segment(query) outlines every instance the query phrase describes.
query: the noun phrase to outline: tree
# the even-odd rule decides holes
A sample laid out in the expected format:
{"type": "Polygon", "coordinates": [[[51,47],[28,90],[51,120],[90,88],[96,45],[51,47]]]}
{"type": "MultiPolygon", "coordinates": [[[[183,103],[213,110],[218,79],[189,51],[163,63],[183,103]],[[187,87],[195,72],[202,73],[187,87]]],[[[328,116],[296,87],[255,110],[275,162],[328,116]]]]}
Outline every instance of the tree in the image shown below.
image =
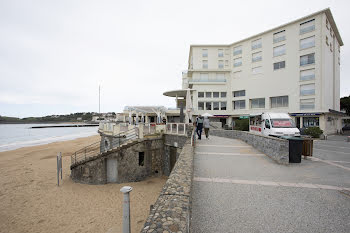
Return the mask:
{"type": "Polygon", "coordinates": [[[347,115],[350,115],[350,95],[347,97],[342,97],[340,100],[340,108],[341,110],[345,110],[347,115]]]}

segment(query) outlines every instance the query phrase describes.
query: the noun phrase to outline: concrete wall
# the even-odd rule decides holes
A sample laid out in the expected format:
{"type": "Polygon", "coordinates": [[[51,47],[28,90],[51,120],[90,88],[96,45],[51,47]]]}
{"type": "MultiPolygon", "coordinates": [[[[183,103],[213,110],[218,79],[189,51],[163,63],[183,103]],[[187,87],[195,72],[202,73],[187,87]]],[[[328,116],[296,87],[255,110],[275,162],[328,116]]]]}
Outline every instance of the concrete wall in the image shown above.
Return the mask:
{"type": "Polygon", "coordinates": [[[289,164],[289,144],[288,140],[281,139],[277,138],[253,134],[249,132],[244,131],[230,130],[211,130],[210,133],[211,135],[229,138],[239,139],[247,143],[268,156],[274,160],[278,163],[283,164],[289,164]]]}
{"type": "Polygon", "coordinates": [[[193,149],[189,138],[184,145],[178,160],[177,161],[174,168],[169,177],[169,178],[164,186],[160,195],[150,211],[150,214],[147,219],[143,229],[141,231],[142,233],[151,232],[189,232],[190,227],[191,205],[191,196],[193,173],[193,149]]]}

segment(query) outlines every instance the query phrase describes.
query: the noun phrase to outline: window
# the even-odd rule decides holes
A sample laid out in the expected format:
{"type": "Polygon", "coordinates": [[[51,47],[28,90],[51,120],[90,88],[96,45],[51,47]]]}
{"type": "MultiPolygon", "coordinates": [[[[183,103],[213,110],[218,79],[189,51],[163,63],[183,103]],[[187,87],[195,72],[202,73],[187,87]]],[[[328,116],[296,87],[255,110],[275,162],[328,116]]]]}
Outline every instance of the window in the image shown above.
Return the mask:
{"type": "Polygon", "coordinates": [[[257,49],[262,47],[262,39],[258,39],[254,41],[252,41],[251,48],[253,50],[257,49]]]}
{"type": "Polygon", "coordinates": [[[210,92],[206,92],[206,98],[211,98],[212,97],[212,93],[210,92]]]}
{"type": "Polygon", "coordinates": [[[213,110],[219,110],[219,102],[213,102],[213,110]]]}
{"type": "Polygon", "coordinates": [[[314,64],[315,62],[314,53],[306,55],[300,57],[300,66],[308,65],[310,64],[314,64]]]}
{"type": "Polygon", "coordinates": [[[220,102],[220,110],[226,110],[227,108],[227,102],[220,102]]]}
{"type": "Polygon", "coordinates": [[[328,36],[326,36],[326,44],[329,45],[328,38],[328,36]]]}
{"type": "Polygon", "coordinates": [[[334,36],[332,28],[330,28],[330,34],[332,38],[334,36]]]}
{"type": "Polygon", "coordinates": [[[300,95],[303,96],[310,95],[314,95],[315,93],[315,84],[304,84],[306,85],[301,85],[300,88],[300,95]]]}
{"type": "Polygon", "coordinates": [[[242,65],[242,58],[238,58],[234,59],[234,67],[237,67],[242,65]]]}
{"type": "Polygon", "coordinates": [[[251,107],[252,109],[257,108],[265,108],[265,98],[258,98],[256,99],[251,99],[251,107]]]}
{"type": "Polygon", "coordinates": [[[218,49],[218,57],[224,57],[224,54],[223,49],[218,49]]]}
{"type": "Polygon", "coordinates": [[[227,67],[228,69],[229,63],[228,65],[228,60],[225,60],[225,67],[227,67]]]}
{"type": "Polygon", "coordinates": [[[198,92],[198,98],[204,98],[204,92],[198,92]]]}
{"type": "Polygon", "coordinates": [[[233,94],[234,97],[238,97],[245,96],[245,90],[241,90],[239,91],[234,91],[233,94]]]}
{"type": "Polygon", "coordinates": [[[224,67],[224,61],[223,60],[219,60],[218,63],[218,67],[219,69],[223,69],[224,67]]]}
{"type": "Polygon", "coordinates": [[[304,81],[313,80],[315,79],[315,69],[307,69],[309,70],[304,70],[300,71],[300,81],[304,81]]]}
{"type": "Polygon", "coordinates": [[[303,117],[303,127],[314,127],[319,126],[319,117],[303,117]]]}
{"type": "Polygon", "coordinates": [[[245,109],[245,100],[240,100],[232,102],[234,103],[233,106],[234,104],[233,108],[236,109],[245,109]]]}
{"type": "Polygon", "coordinates": [[[213,92],[213,98],[219,98],[219,92],[213,92]]]}
{"type": "Polygon", "coordinates": [[[260,67],[256,67],[252,68],[252,73],[254,74],[258,74],[262,73],[262,66],[258,66],[260,67]]]}
{"type": "Polygon", "coordinates": [[[221,82],[225,82],[226,81],[225,76],[225,74],[223,73],[216,73],[216,80],[214,81],[221,82]]]}
{"type": "Polygon", "coordinates": [[[300,34],[302,34],[316,30],[315,29],[315,20],[313,19],[311,20],[310,20],[300,24],[300,34]]]}
{"type": "Polygon", "coordinates": [[[300,102],[300,110],[313,109],[315,108],[315,99],[301,99],[300,102]]]}
{"type": "Polygon", "coordinates": [[[237,55],[242,54],[242,46],[238,46],[234,48],[233,51],[233,55],[237,55]]]}
{"type": "Polygon", "coordinates": [[[209,74],[207,73],[200,73],[200,80],[198,80],[204,82],[209,81],[209,74]]]}
{"type": "Polygon", "coordinates": [[[198,110],[204,110],[204,102],[198,102],[198,110]]]}
{"type": "Polygon", "coordinates": [[[212,110],[212,103],[211,102],[207,102],[205,103],[206,107],[206,110],[212,110]]]}
{"type": "Polygon", "coordinates": [[[274,70],[276,70],[280,69],[285,68],[285,61],[280,61],[282,62],[277,62],[273,64],[274,70]]]}
{"type": "Polygon", "coordinates": [[[276,43],[283,41],[286,39],[285,32],[285,30],[283,30],[278,32],[277,32],[273,34],[273,42],[276,43]]]}
{"type": "Polygon", "coordinates": [[[139,166],[144,166],[144,152],[139,152],[139,164],[138,162],[139,166]]]}
{"type": "Polygon", "coordinates": [[[315,36],[311,36],[313,37],[310,37],[303,39],[300,40],[300,49],[305,49],[310,48],[315,46],[315,36]]]}
{"type": "Polygon", "coordinates": [[[225,92],[221,92],[221,98],[226,98],[227,93],[225,92]]]}
{"type": "Polygon", "coordinates": [[[329,23],[327,19],[326,20],[326,28],[329,29],[329,23]]]}
{"type": "Polygon", "coordinates": [[[256,52],[258,53],[253,53],[252,56],[252,62],[255,62],[263,60],[262,59],[262,52],[256,52]]]}
{"type": "Polygon", "coordinates": [[[332,43],[330,43],[330,50],[332,53],[333,50],[332,43]]]}
{"type": "Polygon", "coordinates": [[[208,49],[202,49],[202,57],[208,57],[208,49]]]}
{"type": "Polygon", "coordinates": [[[288,107],[288,96],[280,96],[278,97],[272,97],[270,98],[271,102],[271,108],[277,108],[284,107],[288,107]]]}
{"type": "Polygon", "coordinates": [[[285,45],[281,45],[281,46],[274,47],[273,50],[273,55],[274,57],[278,56],[283,55],[287,52],[286,51],[285,45]]]}
{"type": "Polygon", "coordinates": [[[208,67],[208,61],[207,60],[203,60],[202,63],[202,67],[203,69],[207,69],[208,67]]]}

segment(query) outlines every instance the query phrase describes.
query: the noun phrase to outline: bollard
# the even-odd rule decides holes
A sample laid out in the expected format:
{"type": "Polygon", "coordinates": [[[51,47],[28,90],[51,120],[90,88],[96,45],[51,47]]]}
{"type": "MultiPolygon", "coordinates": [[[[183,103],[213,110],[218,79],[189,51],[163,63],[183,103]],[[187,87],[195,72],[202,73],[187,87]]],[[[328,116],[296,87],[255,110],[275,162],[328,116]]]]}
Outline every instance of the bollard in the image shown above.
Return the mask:
{"type": "Polygon", "coordinates": [[[132,190],[132,187],[128,186],[125,186],[119,190],[124,194],[123,209],[123,233],[130,233],[130,199],[129,194],[132,190]]]}

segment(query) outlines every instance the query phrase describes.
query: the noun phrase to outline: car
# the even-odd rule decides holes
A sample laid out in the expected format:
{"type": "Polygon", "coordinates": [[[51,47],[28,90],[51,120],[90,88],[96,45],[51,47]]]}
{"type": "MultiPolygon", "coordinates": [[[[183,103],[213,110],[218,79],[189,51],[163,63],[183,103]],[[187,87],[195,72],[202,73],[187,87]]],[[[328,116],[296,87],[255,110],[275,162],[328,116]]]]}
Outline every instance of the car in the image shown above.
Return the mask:
{"type": "Polygon", "coordinates": [[[342,129],[342,131],[346,131],[350,130],[350,124],[345,125],[342,129]]]}

